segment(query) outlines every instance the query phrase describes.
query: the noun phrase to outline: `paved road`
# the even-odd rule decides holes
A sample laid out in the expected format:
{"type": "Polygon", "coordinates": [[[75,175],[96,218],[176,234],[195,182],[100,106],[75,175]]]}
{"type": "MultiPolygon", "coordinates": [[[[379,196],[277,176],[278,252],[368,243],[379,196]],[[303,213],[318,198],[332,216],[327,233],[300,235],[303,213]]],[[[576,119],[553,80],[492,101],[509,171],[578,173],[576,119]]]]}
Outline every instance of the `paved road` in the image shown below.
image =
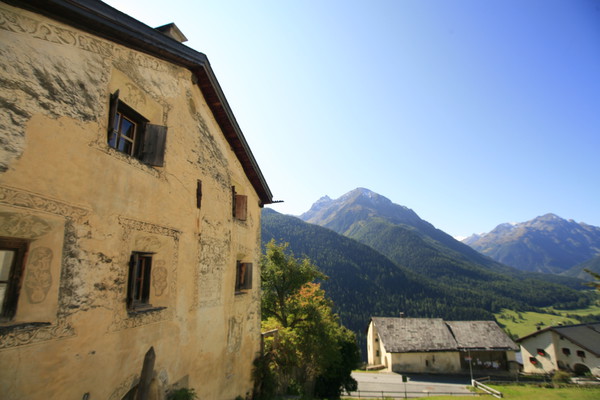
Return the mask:
{"type": "MultiPolygon", "coordinates": [[[[382,397],[382,390],[386,397],[404,398],[405,389],[408,398],[425,397],[432,393],[440,394],[444,393],[449,394],[471,394],[466,386],[470,384],[469,377],[449,377],[433,375],[419,375],[413,374],[407,375],[408,381],[405,388],[405,384],[402,380],[402,375],[394,373],[382,372],[355,372],[351,375],[357,380],[360,397],[382,397]]],[[[351,393],[357,396],[359,393],[351,393]]]]}

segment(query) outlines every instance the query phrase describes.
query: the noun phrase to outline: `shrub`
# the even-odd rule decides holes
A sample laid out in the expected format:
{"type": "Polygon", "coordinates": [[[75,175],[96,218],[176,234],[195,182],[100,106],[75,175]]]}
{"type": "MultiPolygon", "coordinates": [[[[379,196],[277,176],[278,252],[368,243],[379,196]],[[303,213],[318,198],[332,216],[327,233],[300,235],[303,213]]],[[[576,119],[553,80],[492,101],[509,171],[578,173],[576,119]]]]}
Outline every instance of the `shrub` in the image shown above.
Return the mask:
{"type": "Polygon", "coordinates": [[[198,397],[193,388],[182,388],[171,391],[170,392],[167,398],[170,400],[193,400],[198,399],[198,397]]]}
{"type": "Polygon", "coordinates": [[[571,375],[570,373],[566,371],[559,370],[554,373],[554,374],[552,378],[552,381],[554,385],[566,384],[571,382],[571,375]]]}

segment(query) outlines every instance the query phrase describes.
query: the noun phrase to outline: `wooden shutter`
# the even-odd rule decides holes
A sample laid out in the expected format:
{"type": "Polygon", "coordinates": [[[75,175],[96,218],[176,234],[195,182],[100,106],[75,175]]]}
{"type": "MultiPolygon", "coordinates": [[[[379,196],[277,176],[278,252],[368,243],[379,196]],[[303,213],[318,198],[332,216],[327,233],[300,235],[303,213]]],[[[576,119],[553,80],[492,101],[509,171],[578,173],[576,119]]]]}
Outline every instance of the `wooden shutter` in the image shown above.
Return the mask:
{"type": "Polygon", "coordinates": [[[162,167],[164,164],[164,156],[166,144],[167,128],[166,126],[149,124],[145,124],[145,130],[143,136],[143,142],[142,153],[139,160],[148,165],[162,167]]]}
{"type": "Polygon", "coordinates": [[[241,287],[242,281],[241,283],[242,278],[241,274],[242,264],[240,261],[237,261],[236,264],[235,283],[235,291],[239,291],[241,288],[241,287]]]}
{"type": "Polygon", "coordinates": [[[107,132],[108,140],[110,141],[114,129],[114,125],[116,114],[118,109],[119,101],[119,89],[110,95],[109,114],[109,119],[107,132]]]}
{"type": "Polygon", "coordinates": [[[130,258],[129,266],[128,283],[127,298],[126,300],[127,304],[127,308],[132,308],[134,300],[135,284],[136,279],[137,255],[133,253],[130,258]]]}
{"type": "Polygon", "coordinates": [[[237,195],[236,193],[235,198],[235,216],[237,219],[245,221],[247,218],[247,196],[243,195],[237,195]]]}
{"type": "Polygon", "coordinates": [[[245,272],[244,270],[245,276],[244,289],[251,289],[252,287],[252,275],[253,267],[252,269],[253,264],[251,263],[245,263],[245,272]]]}
{"type": "Polygon", "coordinates": [[[236,277],[235,290],[238,291],[246,289],[252,289],[252,263],[243,263],[238,261],[236,265],[236,277]]]}
{"type": "Polygon", "coordinates": [[[235,219],[236,215],[236,193],[235,186],[233,186],[231,187],[232,193],[232,215],[235,219]]]}

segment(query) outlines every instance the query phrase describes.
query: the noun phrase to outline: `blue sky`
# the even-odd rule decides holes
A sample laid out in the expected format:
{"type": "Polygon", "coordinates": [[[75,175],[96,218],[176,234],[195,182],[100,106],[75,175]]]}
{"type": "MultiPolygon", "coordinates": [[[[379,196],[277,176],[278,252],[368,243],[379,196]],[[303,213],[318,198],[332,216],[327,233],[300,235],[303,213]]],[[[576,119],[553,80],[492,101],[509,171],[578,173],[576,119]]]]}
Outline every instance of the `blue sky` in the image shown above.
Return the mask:
{"type": "Polygon", "coordinates": [[[600,227],[600,0],[464,0],[450,1],[258,0],[252,1],[110,0],[112,6],[153,27],[174,21],[189,39],[186,45],[206,54],[275,198],[286,202],[271,206],[279,212],[296,215],[308,210],[314,201],[326,194],[334,199],[357,187],[366,187],[416,211],[420,216],[451,235],[461,236],[490,231],[499,223],[524,221],[549,212],[600,227]]]}

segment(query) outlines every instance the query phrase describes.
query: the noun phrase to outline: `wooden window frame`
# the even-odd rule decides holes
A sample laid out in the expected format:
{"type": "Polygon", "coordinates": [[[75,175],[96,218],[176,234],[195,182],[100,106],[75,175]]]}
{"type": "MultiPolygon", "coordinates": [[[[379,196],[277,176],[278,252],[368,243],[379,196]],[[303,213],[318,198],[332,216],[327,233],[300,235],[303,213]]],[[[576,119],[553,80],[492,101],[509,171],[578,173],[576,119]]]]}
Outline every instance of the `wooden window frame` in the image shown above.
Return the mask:
{"type": "Polygon", "coordinates": [[[235,219],[242,221],[247,221],[247,208],[248,200],[246,195],[241,195],[236,192],[235,186],[232,186],[232,214],[235,219]]]}
{"type": "Polygon", "coordinates": [[[235,292],[240,293],[252,288],[253,263],[245,263],[237,260],[236,265],[236,269],[235,292]]]}
{"type": "Polygon", "coordinates": [[[29,241],[22,239],[0,237],[0,250],[15,252],[12,260],[7,279],[0,282],[6,284],[4,298],[0,300],[0,321],[9,321],[13,319],[16,314],[19,296],[22,283],[29,244],[29,241]]]}
{"type": "Polygon", "coordinates": [[[108,133],[107,142],[110,147],[122,153],[135,158],[148,165],[162,167],[164,164],[164,159],[167,131],[167,127],[159,125],[150,124],[148,119],[124,102],[119,99],[119,89],[110,96],[108,133]],[[123,130],[123,124],[124,120],[130,123],[135,127],[131,136],[125,134],[123,130]],[[131,145],[126,149],[120,149],[120,144],[124,141],[131,145]]]}
{"type": "Polygon", "coordinates": [[[132,252],[130,259],[127,296],[127,306],[128,310],[134,310],[142,308],[152,307],[149,301],[150,297],[152,262],[153,253],[145,252],[132,252]]]}

